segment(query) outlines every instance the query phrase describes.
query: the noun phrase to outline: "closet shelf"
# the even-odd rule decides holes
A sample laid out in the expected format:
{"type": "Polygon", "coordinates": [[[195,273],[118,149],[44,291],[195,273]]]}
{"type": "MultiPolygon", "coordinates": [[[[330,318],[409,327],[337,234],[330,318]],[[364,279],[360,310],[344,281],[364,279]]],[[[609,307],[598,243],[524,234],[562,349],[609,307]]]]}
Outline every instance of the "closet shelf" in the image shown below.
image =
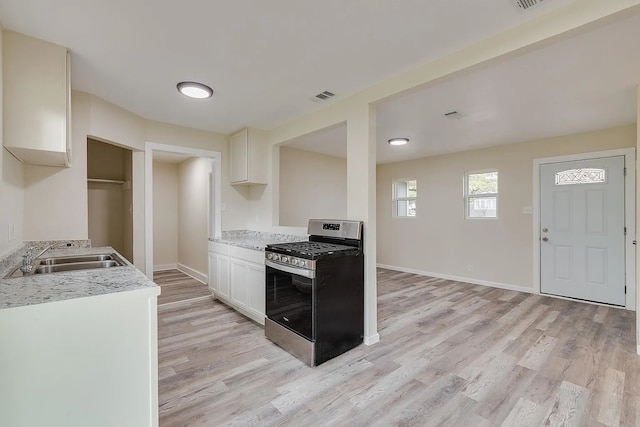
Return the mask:
{"type": "Polygon", "coordinates": [[[122,191],[126,191],[131,189],[131,181],[114,180],[106,179],[101,179],[89,178],[87,179],[88,183],[112,184],[120,185],[122,191]]]}
{"type": "Polygon", "coordinates": [[[87,181],[90,182],[98,183],[113,184],[119,184],[121,185],[126,183],[125,181],[119,180],[99,179],[88,178],[87,181]]]}

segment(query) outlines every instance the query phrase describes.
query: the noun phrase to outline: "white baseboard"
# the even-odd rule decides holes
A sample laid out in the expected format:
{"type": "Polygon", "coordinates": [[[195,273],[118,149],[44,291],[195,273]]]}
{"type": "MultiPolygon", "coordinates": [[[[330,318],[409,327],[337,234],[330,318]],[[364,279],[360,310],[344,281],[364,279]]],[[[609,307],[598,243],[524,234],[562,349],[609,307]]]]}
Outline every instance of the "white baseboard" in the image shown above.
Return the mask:
{"type": "Polygon", "coordinates": [[[472,278],[456,276],[438,273],[424,271],[394,266],[382,264],[377,264],[377,267],[391,270],[425,276],[433,277],[443,279],[490,287],[521,292],[534,294],[533,288],[518,286],[495,282],[480,280],[472,278]]]}
{"type": "Polygon", "coordinates": [[[177,264],[173,263],[175,264],[170,264],[154,265],[153,270],[154,272],[159,271],[175,270],[178,269],[177,264]]]}
{"type": "Polygon", "coordinates": [[[203,284],[207,284],[208,282],[208,276],[191,268],[179,263],[177,265],[177,269],[187,275],[203,283],[203,284]]]}
{"type": "Polygon", "coordinates": [[[364,344],[368,346],[373,345],[379,342],[380,341],[380,337],[378,333],[375,334],[364,338],[364,344]]]}

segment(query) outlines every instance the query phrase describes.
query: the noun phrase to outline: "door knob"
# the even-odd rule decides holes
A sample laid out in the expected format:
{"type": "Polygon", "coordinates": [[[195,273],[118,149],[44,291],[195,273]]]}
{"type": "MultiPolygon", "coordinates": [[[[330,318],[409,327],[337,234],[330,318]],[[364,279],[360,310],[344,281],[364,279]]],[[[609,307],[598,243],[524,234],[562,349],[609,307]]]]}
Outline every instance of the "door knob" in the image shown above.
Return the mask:
{"type": "Polygon", "coordinates": [[[542,240],[542,241],[547,242],[549,239],[547,237],[543,237],[542,240]]]}

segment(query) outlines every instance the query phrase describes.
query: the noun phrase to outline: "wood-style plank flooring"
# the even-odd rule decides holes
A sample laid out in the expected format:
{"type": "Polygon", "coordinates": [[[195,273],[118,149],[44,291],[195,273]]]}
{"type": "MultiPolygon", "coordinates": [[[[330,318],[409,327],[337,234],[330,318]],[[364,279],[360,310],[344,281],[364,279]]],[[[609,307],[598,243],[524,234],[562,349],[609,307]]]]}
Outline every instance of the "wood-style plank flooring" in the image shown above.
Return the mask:
{"type": "Polygon", "coordinates": [[[207,285],[177,270],[167,270],[154,272],[154,280],[161,288],[161,294],[158,298],[158,305],[160,305],[210,296],[210,293],[207,285]]]}
{"type": "Polygon", "coordinates": [[[381,342],[372,346],[362,346],[312,369],[265,339],[262,328],[217,301],[205,300],[167,305],[159,308],[159,398],[161,426],[390,426],[640,426],[640,357],[635,354],[635,312],[413,275],[380,269],[378,273],[378,320],[381,342]]]}

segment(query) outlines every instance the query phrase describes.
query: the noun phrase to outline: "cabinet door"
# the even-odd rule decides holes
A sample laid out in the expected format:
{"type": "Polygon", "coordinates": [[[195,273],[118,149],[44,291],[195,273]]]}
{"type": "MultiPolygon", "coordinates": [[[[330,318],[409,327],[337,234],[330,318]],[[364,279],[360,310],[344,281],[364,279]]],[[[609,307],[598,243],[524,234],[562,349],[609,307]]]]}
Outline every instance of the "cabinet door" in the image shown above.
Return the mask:
{"type": "Polygon", "coordinates": [[[230,262],[228,256],[221,255],[217,255],[218,283],[218,287],[219,295],[222,299],[229,300],[230,272],[230,262]]]}
{"type": "Polygon", "coordinates": [[[211,292],[214,293],[214,296],[217,296],[219,289],[219,283],[218,274],[219,270],[218,265],[218,255],[211,253],[209,253],[208,278],[208,285],[211,292]]]}
{"type": "Polygon", "coordinates": [[[247,263],[236,259],[230,259],[231,274],[230,277],[231,287],[231,302],[239,307],[246,308],[248,299],[247,280],[247,263]]]}
{"type": "Polygon", "coordinates": [[[248,129],[244,129],[231,136],[230,147],[230,179],[231,183],[245,182],[248,181],[249,175],[249,168],[248,161],[249,157],[248,134],[248,129]]]}
{"type": "Polygon", "coordinates": [[[265,269],[264,265],[249,263],[247,263],[247,270],[248,301],[249,306],[248,308],[259,316],[264,317],[265,311],[265,269]]]}
{"type": "Polygon", "coordinates": [[[69,124],[68,116],[70,111],[68,77],[68,53],[67,48],[10,31],[3,31],[4,80],[3,109],[4,118],[3,143],[11,153],[25,163],[29,164],[55,166],[69,166],[68,151],[69,137],[67,133],[69,124]]]}

